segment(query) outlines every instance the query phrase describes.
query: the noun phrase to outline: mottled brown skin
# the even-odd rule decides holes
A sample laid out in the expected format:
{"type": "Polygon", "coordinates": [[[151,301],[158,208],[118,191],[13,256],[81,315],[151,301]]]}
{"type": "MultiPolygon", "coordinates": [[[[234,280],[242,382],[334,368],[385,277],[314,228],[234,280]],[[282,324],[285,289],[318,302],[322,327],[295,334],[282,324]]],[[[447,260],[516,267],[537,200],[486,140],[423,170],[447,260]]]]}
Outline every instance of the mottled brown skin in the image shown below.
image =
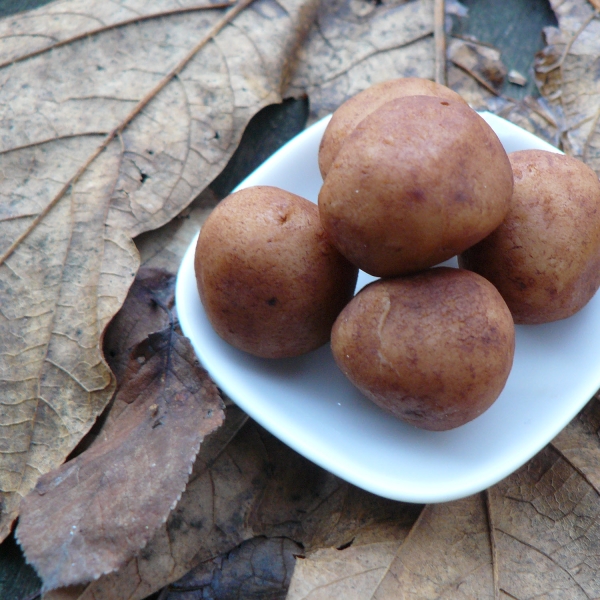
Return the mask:
{"type": "Polygon", "coordinates": [[[509,154],[514,174],[514,191],[510,211],[501,226],[481,242],[463,253],[459,258],[460,265],[484,276],[497,287],[512,312],[515,322],[521,324],[538,324],[564,319],[576,313],[590,300],[600,286],[600,183],[595,173],[581,161],[565,155],[539,150],[525,150],[509,154]]]}
{"type": "Polygon", "coordinates": [[[396,99],[384,105],[363,120],[346,140],[332,164],[319,195],[319,209],[323,226],[335,245],[350,261],[372,275],[390,277],[418,271],[448,259],[484,238],[502,222],[509,208],[513,177],[508,157],[496,134],[479,115],[465,104],[426,96],[412,96],[396,99]]]}
{"type": "Polygon", "coordinates": [[[385,103],[400,97],[416,95],[428,95],[460,102],[464,102],[461,96],[449,88],[426,79],[411,77],[385,81],[373,85],[352,97],[342,104],[334,113],[325,131],[320,145],[318,158],[320,171],[324,179],[343,142],[346,138],[363,119],[385,103]]]}
{"type": "Polygon", "coordinates": [[[233,346],[257,356],[268,358],[278,358],[296,356],[317,348],[329,340],[331,327],[338,314],[353,295],[358,271],[329,242],[321,226],[316,205],[305,199],[274,187],[258,186],[237,192],[224,199],[211,214],[203,226],[196,247],[195,270],[199,293],[208,317],[216,332],[233,346]]]}
{"type": "Polygon", "coordinates": [[[509,310],[497,291],[487,280],[469,271],[439,267],[406,277],[377,281],[362,289],[340,314],[333,327],[331,341],[334,357],[341,370],[361,392],[386,411],[419,428],[441,431],[458,427],[480,415],[496,400],[504,387],[513,363],[515,337],[514,326],[509,310]]]}

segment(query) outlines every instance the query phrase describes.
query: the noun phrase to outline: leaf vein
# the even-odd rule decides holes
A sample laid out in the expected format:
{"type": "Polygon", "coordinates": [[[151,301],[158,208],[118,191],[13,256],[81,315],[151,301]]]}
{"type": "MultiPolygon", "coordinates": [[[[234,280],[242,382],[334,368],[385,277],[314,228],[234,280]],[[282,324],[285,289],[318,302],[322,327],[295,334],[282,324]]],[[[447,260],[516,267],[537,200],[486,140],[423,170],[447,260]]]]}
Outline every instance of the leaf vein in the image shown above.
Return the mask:
{"type": "Polygon", "coordinates": [[[0,62],[0,68],[24,61],[48,52],[57,48],[112,30],[150,20],[158,19],[176,15],[205,10],[210,10],[226,8],[236,6],[231,2],[224,2],[213,4],[205,4],[192,7],[188,7],[150,14],[151,15],[139,15],[114,24],[104,25],[102,21],[95,17],[86,14],[64,12],[60,15],[70,14],[77,16],[83,16],[96,21],[102,25],[100,27],[78,34],[57,42],[47,47],[30,52],[11,60],[0,62]]]}
{"type": "Polygon", "coordinates": [[[520,539],[516,536],[498,527],[497,530],[514,540],[546,558],[562,572],[587,596],[587,594],[582,586],[575,578],[569,570],[558,562],[554,557],[548,554],[539,548],[537,548],[528,542],[520,539]]]}

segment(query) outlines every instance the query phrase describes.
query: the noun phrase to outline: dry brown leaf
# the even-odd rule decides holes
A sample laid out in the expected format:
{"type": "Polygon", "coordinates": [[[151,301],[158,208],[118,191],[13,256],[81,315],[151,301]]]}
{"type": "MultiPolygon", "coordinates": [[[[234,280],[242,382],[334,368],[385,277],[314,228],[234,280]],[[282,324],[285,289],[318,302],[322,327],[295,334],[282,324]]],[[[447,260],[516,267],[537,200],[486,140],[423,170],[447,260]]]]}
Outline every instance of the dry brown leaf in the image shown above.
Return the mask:
{"type": "Polygon", "coordinates": [[[508,71],[501,59],[500,51],[488,45],[479,44],[473,41],[469,41],[453,38],[448,45],[447,55],[449,60],[468,73],[488,90],[495,94],[499,95],[508,71]]]}
{"type": "MultiPolygon", "coordinates": [[[[536,83],[544,99],[558,109],[560,109],[560,105],[557,101],[561,93],[561,72],[558,66],[561,60],[562,54],[557,46],[548,45],[535,55],[534,68],[536,83]]],[[[553,30],[548,27],[545,31],[545,37],[546,41],[552,38],[553,30]]]]}
{"type": "Polygon", "coordinates": [[[306,598],[313,600],[328,600],[332,598],[370,598],[385,575],[393,559],[410,530],[411,522],[392,522],[375,523],[359,532],[349,545],[343,545],[338,548],[322,548],[297,561],[287,598],[291,600],[306,598]]]}
{"type": "Polygon", "coordinates": [[[598,7],[594,8],[587,0],[551,0],[551,5],[557,17],[559,28],[545,28],[546,41],[548,45],[539,56],[535,66],[536,80],[542,94],[562,115],[564,120],[561,124],[562,141],[564,149],[567,153],[583,160],[600,175],[600,79],[597,66],[600,49],[600,15],[598,7]]]}
{"type": "Polygon", "coordinates": [[[348,98],[372,84],[388,79],[405,76],[416,76],[433,79],[435,58],[433,35],[433,0],[417,0],[394,2],[369,2],[365,0],[344,0],[339,2],[322,2],[319,11],[316,22],[299,53],[299,63],[289,90],[290,95],[298,95],[303,92],[309,94],[312,120],[320,118],[333,111],[348,98]]]}
{"type": "MultiPolygon", "coordinates": [[[[201,449],[188,485],[177,506],[143,551],[118,572],[104,577],[88,586],[81,595],[75,596],[79,600],[127,600],[141,599],[184,575],[198,563],[208,561],[237,546],[243,541],[252,537],[244,518],[250,507],[260,499],[267,473],[264,455],[254,426],[247,426],[232,440],[238,429],[246,417],[236,406],[229,406],[224,427],[213,435],[201,449]]],[[[60,591],[55,595],[49,595],[48,600],[60,600],[60,591]]]]}
{"type": "MultiPolygon", "coordinates": [[[[117,386],[123,383],[124,376],[130,363],[130,353],[136,345],[144,341],[149,335],[174,324],[174,299],[175,275],[165,270],[141,267],[122,307],[107,328],[103,342],[103,352],[107,362],[117,379],[117,386]]],[[[68,458],[73,458],[85,451],[102,432],[106,425],[106,421],[115,418],[116,414],[114,399],[96,421],[88,433],[75,448],[68,458]]]]}
{"type": "Polygon", "coordinates": [[[122,307],[110,324],[104,337],[103,348],[104,354],[109,365],[120,385],[130,360],[129,354],[136,345],[142,342],[151,334],[166,328],[171,324],[174,299],[175,274],[164,270],[141,267],[122,307]]]}
{"type": "Polygon", "coordinates": [[[317,600],[335,597],[340,594],[349,600],[412,598],[420,600],[439,598],[493,598],[493,582],[488,528],[483,495],[478,495],[451,503],[426,506],[409,534],[391,539],[382,535],[380,541],[342,551],[337,561],[332,562],[331,550],[314,554],[307,580],[303,563],[294,574],[287,600],[317,600]]]}
{"type": "MultiPolygon", "coordinates": [[[[232,440],[226,433],[241,412],[234,406],[230,406],[223,428],[211,436],[201,448],[191,479],[180,501],[163,526],[140,554],[118,572],[101,578],[76,595],[76,600],[132,600],[141,599],[183,576],[194,566],[211,560],[259,535],[271,538],[289,538],[309,549],[345,545],[365,531],[364,540],[368,539],[368,532],[377,530],[376,524],[394,522],[405,528],[410,527],[421,508],[376,497],[350,485],[310,463],[252,422],[248,422],[232,440]]],[[[48,594],[47,600],[62,600],[64,592],[60,590],[48,594]]]]}
{"type": "Polygon", "coordinates": [[[30,13],[13,16],[0,24],[3,55],[14,61],[0,69],[0,101],[4,130],[0,151],[0,387],[3,403],[0,439],[0,540],[8,534],[22,498],[34,485],[40,475],[59,465],[84,435],[113,394],[114,383],[99,348],[103,331],[122,303],[140,262],[131,237],[168,221],[193,199],[220,171],[232,153],[249,118],[264,105],[279,101],[293,63],[291,57],[312,18],[315,0],[257,0],[209,43],[211,32],[224,18],[220,11],[193,10],[192,2],[119,2],[108,5],[100,0],[62,0],[30,13]]]}
{"type": "Polygon", "coordinates": [[[396,554],[373,597],[379,600],[396,597],[399,589],[406,590],[405,597],[422,600],[442,597],[449,598],[494,598],[493,586],[492,555],[484,495],[480,494],[451,503],[432,505],[426,507],[405,542],[396,554]]]}
{"type": "Polygon", "coordinates": [[[17,535],[29,563],[33,565],[43,581],[45,589],[88,582],[117,569],[144,547],[178,501],[185,487],[202,440],[222,423],[224,416],[218,391],[198,362],[189,342],[169,327],[139,344],[131,354],[129,368],[117,395],[108,420],[101,434],[83,454],[41,477],[35,488],[23,501],[17,535]]]}
{"type": "MultiPolygon", "coordinates": [[[[403,543],[377,549],[376,544],[357,549],[345,571],[341,564],[331,566],[331,551],[319,552],[310,557],[313,563],[309,572],[301,562],[292,579],[288,600],[330,598],[344,588],[347,600],[412,598],[420,600],[435,599],[534,598],[591,600],[600,596],[600,495],[585,477],[559,453],[551,447],[547,447],[521,469],[486,492],[450,503],[426,506],[403,543]]],[[[560,444],[584,468],[586,461],[577,445],[598,428],[598,402],[586,412],[585,425],[577,424],[560,444]]]]}
{"type": "Polygon", "coordinates": [[[288,593],[287,600],[309,599],[314,600],[329,600],[333,598],[342,598],[350,600],[357,598],[373,598],[372,594],[379,584],[398,548],[399,541],[388,541],[384,539],[365,545],[354,545],[345,550],[325,549],[317,551],[309,557],[297,561],[288,593]]]}

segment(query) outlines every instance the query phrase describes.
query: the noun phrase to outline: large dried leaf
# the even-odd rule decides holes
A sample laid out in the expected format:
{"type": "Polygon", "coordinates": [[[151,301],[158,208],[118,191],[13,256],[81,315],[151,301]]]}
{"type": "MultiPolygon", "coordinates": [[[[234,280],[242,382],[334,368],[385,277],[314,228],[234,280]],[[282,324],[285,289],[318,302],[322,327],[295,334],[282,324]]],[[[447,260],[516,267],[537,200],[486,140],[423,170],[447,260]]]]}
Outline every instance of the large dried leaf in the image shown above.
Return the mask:
{"type": "Polygon", "coordinates": [[[548,45],[538,58],[536,65],[536,77],[541,92],[560,112],[563,118],[561,125],[562,141],[566,152],[583,160],[600,175],[600,15],[588,0],[551,0],[550,3],[557,17],[559,28],[547,28],[545,32],[548,45]]]}
{"type": "MultiPolygon", "coordinates": [[[[363,531],[373,531],[376,523],[396,522],[407,528],[415,519],[421,507],[381,499],[354,487],[317,467],[291,450],[252,422],[248,422],[233,439],[227,437],[227,428],[239,421],[239,409],[230,406],[224,426],[203,444],[190,481],[178,504],[166,522],[140,554],[117,573],[100,578],[74,597],[78,600],[133,600],[140,599],[183,576],[194,566],[211,560],[257,536],[286,537],[309,549],[348,544],[363,531]]],[[[47,600],[61,600],[72,597],[61,590],[48,595],[47,600]]]]}
{"type": "Polygon", "coordinates": [[[17,60],[22,60],[56,47],[71,43],[75,39],[133,22],[138,23],[146,19],[153,19],[160,15],[184,14],[196,10],[200,3],[195,0],[163,0],[159,6],[153,3],[137,0],[127,2],[119,1],[108,4],[99,2],[88,2],[84,4],[75,0],[54,2],[40,10],[32,11],[25,16],[8,18],[0,22],[0,53],[3,58],[2,67],[17,60]]]}
{"type": "MultiPolygon", "coordinates": [[[[103,351],[106,361],[116,377],[118,386],[124,384],[124,377],[130,364],[130,352],[151,334],[174,325],[174,299],[175,275],[162,269],[147,268],[142,266],[138,272],[123,305],[106,330],[103,342],[103,351]]],[[[70,454],[70,459],[85,451],[104,430],[108,421],[117,417],[117,412],[114,399],[96,421],[88,433],[70,454]]]]}
{"type": "Polygon", "coordinates": [[[313,600],[327,600],[331,598],[371,598],[373,594],[386,574],[397,552],[403,543],[410,529],[411,522],[392,522],[378,523],[368,529],[362,531],[347,545],[343,545],[337,548],[322,548],[297,561],[287,598],[291,600],[306,598],[313,600]]]}
{"type": "MultiPolygon", "coordinates": [[[[404,541],[399,544],[373,544],[357,549],[346,566],[332,564],[331,551],[313,553],[309,571],[303,565],[295,571],[288,596],[289,600],[328,598],[345,589],[344,598],[351,600],[411,598],[420,600],[433,599],[534,598],[591,600],[600,596],[600,496],[597,490],[577,468],[551,447],[547,447],[521,469],[486,492],[450,503],[427,506],[404,541]]],[[[596,433],[598,410],[596,406],[587,425],[570,432],[580,441],[588,434],[593,421],[596,433]]],[[[576,439],[571,438],[569,446],[576,445],[576,439]]]]}
{"type": "Polygon", "coordinates": [[[117,569],[144,547],[178,501],[186,484],[202,440],[223,422],[222,402],[215,386],[198,363],[190,344],[169,327],[139,344],[132,353],[129,368],[112,407],[113,415],[90,448],[74,459],[40,478],[34,490],[23,500],[17,535],[27,559],[36,569],[47,589],[88,582],[117,569]]]}
{"type": "MultiPolygon", "coordinates": [[[[3,406],[0,428],[0,539],[5,537],[17,512],[21,497],[33,487],[39,475],[60,464],[90,426],[114,391],[112,375],[103,362],[98,342],[105,326],[122,301],[135,273],[137,254],[134,245],[117,231],[104,228],[102,203],[91,203],[88,198],[106,193],[107,185],[97,186],[91,181],[104,161],[99,161],[80,182],[87,190],[70,195],[71,205],[59,205],[36,230],[0,268],[0,386],[3,406]]],[[[3,241],[11,237],[7,227],[3,227],[3,241]]]]}
{"type": "Polygon", "coordinates": [[[407,598],[422,600],[438,598],[494,598],[488,527],[483,497],[479,495],[448,504],[430,505],[425,508],[408,536],[404,530],[395,535],[393,522],[376,540],[364,545],[354,545],[345,551],[320,551],[302,563],[294,574],[288,596],[289,600],[318,600],[335,597],[343,597],[349,600],[407,598]],[[461,590],[455,596],[450,592],[461,590]]]}
{"type": "Polygon", "coordinates": [[[405,597],[422,600],[443,597],[466,598],[494,598],[490,539],[483,495],[479,494],[452,503],[426,506],[408,538],[395,555],[373,596],[378,599],[395,598],[399,589],[406,590],[405,597]]]}
{"type": "Polygon", "coordinates": [[[225,18],[219,10],[201,10],[192,2],[124,2],[107,4],[101,1],[62,0],[36,11],[15,16],[0,24],[3,55],[13,61],[1,68],[0,109],[4,132],[0,146],[0,388],[3,406],[0,428],[0,540],[9,532],[21,499],[34,485],[40,475],[59,465],[90,427],[113,393],[114,384],[99,347],[104,328],[120,307],[138,267],[139,258],[130,237],[168,222],[218,174],[233,152],[250,117],[263,106],[280,100],[293,61],[291,55],[312,18],[314,0],[258,0],[209,41],[225,18]]]}

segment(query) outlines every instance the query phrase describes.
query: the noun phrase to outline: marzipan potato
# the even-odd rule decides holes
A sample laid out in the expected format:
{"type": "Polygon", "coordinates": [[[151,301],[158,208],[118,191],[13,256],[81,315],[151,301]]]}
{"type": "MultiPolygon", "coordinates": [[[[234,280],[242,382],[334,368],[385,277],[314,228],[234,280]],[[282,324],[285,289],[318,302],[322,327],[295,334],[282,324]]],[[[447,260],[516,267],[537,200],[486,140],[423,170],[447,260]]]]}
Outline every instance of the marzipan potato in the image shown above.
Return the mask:
{"type": "Polygon", "coordinates": [[[371,275],[387,277],[412,273],[438,264],[456,255],[481,240],[498,227],[508,212],[513,186],[512,170],[504,148],[491,127],[473,110],[464,103],[430,96],[409,96],[393,100],[381,106],[361,121],[343,143],[328,172],[318,198],[322,225],[336,247],[352,262],[371,275]]]}
{"type": "Polygon", "coordinates": [[[464,252],[459,258],[459,264],[484,276],[496,285],[509,307],[517,324],[538,324],[564,319],[578,312],[592,297],[600,286],[600,183],[595,173],[586,165],[573,157],[541,150],[524,150],[509,154],[514,176],[514,191],[510,210],[505,220],[490,236],[464,252]]]}
{"type": "Polygon", "coordinates": [[[320,224],[317,206],[312,202],[283,190],[267,186],[257,186],[239,191],[227,197],[213,211],[201,229],[195,256],[195,272],[200,296],[207,315],[215,331],[225,340],[237,348],[261,357],[276,358],[296,356],[317,348],[329,340],[332,325],[340,311],[353,296],[358,272],[329,242],[320,224]]]}
{"type": "Polygon", "coordinates": [[[495,287],[484,278],[470,271],[443,267],[438,267],[409,276],[377,281],[362,289],[340,314],[333,327],[331,342],[333,355],[340,369],[361,392],[383,409],[412,425],[429,430],[446,430],[458,427],[480,415],[496,400],[504,387],[513,362],[515,338],[513,321],[509,310],[495,287]]]}
{"type": "Polygon", "coordinates": [[[345,139],[363,119],[384,104],[399,97],[418,95],[428,95],[460,102],[464,102],[461,96],[449,88],[426,79],[410,77],[384,81],[373,85],[344,102],[334,113],[325,131],[320,145],[318,157],[320,171],[324,179],[345,139]]]}

